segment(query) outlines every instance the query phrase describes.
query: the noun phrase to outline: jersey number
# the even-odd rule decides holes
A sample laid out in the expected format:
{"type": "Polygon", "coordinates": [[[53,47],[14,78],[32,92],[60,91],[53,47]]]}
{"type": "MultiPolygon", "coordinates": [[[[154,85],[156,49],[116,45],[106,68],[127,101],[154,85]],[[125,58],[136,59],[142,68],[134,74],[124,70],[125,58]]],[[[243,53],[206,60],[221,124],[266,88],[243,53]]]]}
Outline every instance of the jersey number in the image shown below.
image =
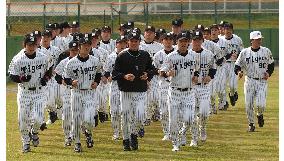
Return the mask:
{"type": "Polygon", "coordinates": [[[95,74],[89,74],[89,80],[94,80],[95,74]]]}

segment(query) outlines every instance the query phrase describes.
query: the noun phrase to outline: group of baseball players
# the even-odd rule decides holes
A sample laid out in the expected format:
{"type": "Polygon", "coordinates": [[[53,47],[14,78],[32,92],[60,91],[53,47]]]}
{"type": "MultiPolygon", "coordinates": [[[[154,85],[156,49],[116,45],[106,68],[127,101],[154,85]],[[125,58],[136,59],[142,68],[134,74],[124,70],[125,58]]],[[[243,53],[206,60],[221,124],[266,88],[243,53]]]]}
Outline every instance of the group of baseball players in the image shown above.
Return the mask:
{"type": "Polygon", "coordinates": [[[144,137],[144,126],[150,125],[151,121],[160,120],[164,135],[163,140],[171,140],[173,146],[172,151],[179,151],[180,147],[186,145],[187,134],[191,133],[191,141],[190,146],[194,147],[198,146],[198,140],[205,142],[207,138],[206,125],[210,115],[217,114],[217,110],[227,110],[228,106],[226,88],[228,83],[230,104],[234,107],[238,99],[237,86],[237,79],[246,74],[244,85],[245,103],[250,133],[255,131],[254,112],[254,107],[257,108],[257,115],[259,127],[263,127],[264,123],[263,113],[265,109],[268,84],[267,80],[274,71],[274,62],[270,49],[261,46],[262,35],[260,31],[251,31],[250,36],[251,46],[244,49],[241,38],[233,33],[233,24],[223,21],[219,24],[213,24],[208,27],[198,24],[191,30],[183,30],[183,19],[174,19],[172,23],[172,31],[167,33],[165,29],[157,29],[153,26],[146,26],[143,34],[140,28],[135,28],[133,20],[121,25],[118,30],[120,35],[116,40],[111,39],[112,29],[108,26],[93,29],[90,33],[80,33],[80,26],[78,22],[48,23],[44,31],[34,31],[24,36],[23,48],[12,60],[8,70],[11,80],[19,84],[17,97],[19,125],[23,146],[21,150],[25,153],[31,151],[30,142],[35,147],[39,145],[39,130],[44,130],[58,119],[62,119],[62,126],[64,134],[64,145],[69,147],[73,143],[75,152],[82,152],[81,133],[86,137],[86,146],[91,149],[94,144],[92,133],[99,121],[102,123],[110,118],[113,130],[113,140],[123,139],[123,151],[138,150],[138,137],[144,137]],[[45,110],[48,111],[48,120],[45,122],[45,110]]]}

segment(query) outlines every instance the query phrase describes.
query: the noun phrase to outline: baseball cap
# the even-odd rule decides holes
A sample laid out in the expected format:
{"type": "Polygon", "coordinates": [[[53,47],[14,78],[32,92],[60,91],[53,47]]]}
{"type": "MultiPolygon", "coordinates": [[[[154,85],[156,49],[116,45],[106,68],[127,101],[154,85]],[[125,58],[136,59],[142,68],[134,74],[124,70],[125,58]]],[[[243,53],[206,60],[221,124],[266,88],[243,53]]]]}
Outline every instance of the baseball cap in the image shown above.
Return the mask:
{"type": "Polygon", "coordinates": [[[34,36],[39,37],[41,37],[41,32],[37,30],[36,30],[32,32],[34,35],[34,36]]]}
{"type": "Polygon", "coordinates": [[[172,20],[172,25],[177,26],[181,26],[183,23],[184,22],[180,19],[174,19],[176,20],[172,20]]]}
{"type": "Polygon", "coordinates": [[[55,29],[59,29],[60,27],[61,26],[57,23],[53,23],[55,29]]]}
{"type": "Polygon", "coordinates": [[[199,31],[203,32],[205,27],[201,24],[197,24],[194,28],[195,30],[199,30],[199,31]]]}
{"type": "Polygon", "coordinates": [[[156,33],[165,34],[166,32],[166,30],[162,28],[159,29],[158,30],[157,28],[156,33]]]}
{"type": "Polygon", "coordinates": [[[134,22],[132,21],[128,21],[127,24],[128,28],[134,28],[134,22]]]}
{"type": "Polygon", "coordinates": [[[116,39],[116,43],[125,42],[127,41],[127,38],[124,36],[120,36],[120,37],[116,39]]]}
{"type": "Polygon", "coordinates": [[[262,35],[260,31],[252,31],[250,34],[250,39],[256,39],[265,38],[263,37],[262,36],[262,35]]]}
{"type": "Polygon", "coordinates": [[[101,32],[111,32],[111,27],[109,26],[103,26],[101,30],[101,32]]]}
{"type": "Polygon", "coordinates": [[[233,24],[231,23],[226,23],[222,26],[225,28],[229,28],[233,29],[233,24]]]}
{"type": "Polygon", "coordinates": [[[79,22],[77,21],[73,21],[71,25],[72,28],[76,28],[80,27],[79,22]]]}
{"type": "Polygon", "coordinates": [[[155,32],[155,27],[154,26],[150,26],[150,25],[146,27],[145,30],[146,31],[150,31],[155,32]]]}
{"type": "Polygon", "coordinates": [[[225,21],[221,21],[219,24],[219,26],[224,27],[224,23],[225,24],[230,22],[225,21]]]}
{"type": "Polygon", "coordinates": [[[24,40],[24,42],[25,44],[30,43],[31,44],[35,44],[37,40],[36,36],[32,33],[25,35],[24,40]]]}
{"type": "Polygon", "coordinates": [[[208,32],[211,33],[211,31],[209,27],[205,27],[204,30],[204,32],[208,32]]]}
{"type": "Polygon", "coordinates": [[[61,29],[62,28],[70,28],[71,27],[69,23],[66,21],[60,24],[61,29]]]}
{"type": "Polygon", "coordinates": [[[141,40],[140,34],[139,34],[135,32],[130,32],[132,33],[129,33],[127,37],[128,39],[129,40],[134,39],[141,40]]]}
{"type": "Polygon", "coordinates": [[[85,36],[79,39],[79,44],[91,44],[91,39],[89,38],[89,34],[85,34],[85,36]]]}
{"type": "Polygon", "coordinates": [[[140,28],[134,28],[132,32],[137,32],[135,33],[141,34],[141,32],[140,28]]]}
{"type": "Polygon", "coordinates": [[[49,22],[46,26],[46,29],[51,30],[55,30],[56,29],[54,24],[50,23],[49,22]]]}
{"type": "Polygon", "coordinates": [[[192,36],[193,41],[195,39],[203,39],[203,35],[202,32],[201,32],[197,30],[198,31],[193,31],[192,36]]]}
{"type": "Polygon", "coordinates": [[[79,45],[77,41],[71,41],[69,44],[69,48],[74,48],[72,47],[78,48],[78,44],[79,45]]]}
{"type": "Polygon", "coordinates": [[[126,29],[127,28],[127,24],[122,23],[121,25],[120,23],[119,30],[126,29]]]}
{"type": "Polygon", "coordinates": [[[210,30],[214,28],[219,29],[219,25],[217,24],[213,24],[210,26],[210,30]]]}
{"type": "Polygon", "coordinates": [[[179,33],[176,38],[177,40],[182,39],[186,39],[190,40],[191,37],[189,32],[185,31],[184,31],[180,33],[179,33]]]}
{"type": "Polygon", "coordinates": [[[85,36],[81,33],[75,32],[77,33],[73,33],[72,35],[73,37],[73,41],[79,41],[80,39],[81,38],[85,36]]]}
{"type": "Polygon", "coordinates": [[[49,30],[44,30],[41,35],[42,36],[46,36],[51,37],[52,36],[52,32],[49,30]]]}
{"type": "Polygon", "coordinates": [[[163,39],[168,38],[173,39],[173,34],[170,32],[166,33],[161,35],[161,39],[163,39]]]}

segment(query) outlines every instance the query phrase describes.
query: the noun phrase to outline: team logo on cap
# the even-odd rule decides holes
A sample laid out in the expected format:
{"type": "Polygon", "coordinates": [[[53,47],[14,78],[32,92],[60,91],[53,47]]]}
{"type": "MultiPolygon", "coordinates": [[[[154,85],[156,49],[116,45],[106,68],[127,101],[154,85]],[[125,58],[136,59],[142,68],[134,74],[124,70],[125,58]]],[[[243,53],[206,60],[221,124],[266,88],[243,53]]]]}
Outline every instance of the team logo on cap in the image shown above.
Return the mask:
{"type": "Polygon", "coordinates": [[[71,23],[75,25],[76,23],[76,21],[74,21],[71,23]]]}
{"type": "Polygon", "coordinates": [[[128,25],[131,25],[131,22],[128,22],[128,25]]]}
{"type": "Polygon", "coordinates": [[[38,31],[35,31],[35,34],[38,34],[38,31]]]}
{"type": "Polygon", "coordinates": [[[33,41],[31,42],[35,41],[34,38],[35,37],[30,37],[30,41],[33,41]]]}
{"type": "Polygon", "coordinates": [[[195,35],[199,36],[200,35],[199,31],[195,33],[197,34],[195,35]]]}
{"type": "Polygon", "coordinates": [[[73,47],[77,46],[76,45],[76,43],[73,43],[73,47]]]}

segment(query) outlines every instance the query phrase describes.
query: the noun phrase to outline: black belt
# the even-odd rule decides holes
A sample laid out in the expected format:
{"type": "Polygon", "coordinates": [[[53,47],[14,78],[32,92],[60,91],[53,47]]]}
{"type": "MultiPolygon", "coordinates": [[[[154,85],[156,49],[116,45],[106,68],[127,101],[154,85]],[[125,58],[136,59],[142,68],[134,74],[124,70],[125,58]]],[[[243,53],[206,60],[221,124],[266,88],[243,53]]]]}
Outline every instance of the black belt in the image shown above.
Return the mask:
{"type": "Polygon", "coordinates": [[[81,90],[86,91],[89,90],[93,90],[91,89],[78,89],[81,90]]]}
{"type": "MultiPolygon", "coordinates": [[[[198,83],[195,85],[203,85],[201,84],[203,83],[198,83]]],[[[205,85],[207,84],[207,83],[202,84],[205,85]]]]}
{"type": "Polygon", "coordinates": [[[166,80],[166,82],[171,82],[168,80],[166,80]]]}
{"type": "Polygon", "coordinates": [[[172,87],[172,88],[183,92],[186,91],[191,90],[191,88],[178,88],[172,87]]]}
{"type": "Polygon", "coordinates": [[[31,87],[27,88],[29,87],[25,87],[23,88],[29,90],[34,91],[38,89],[39,89],[40,91],[41,87],[31,87]]]}
{"type": "Polygon", "coordinates": [[[260,78],[256,78],[248,77],[255,80],[262,80],[260,78]]]}
{"type": "Polygon", "coordinates": [[[228,63],[234,62],[232,61],[225,61],[228,63]]]}

